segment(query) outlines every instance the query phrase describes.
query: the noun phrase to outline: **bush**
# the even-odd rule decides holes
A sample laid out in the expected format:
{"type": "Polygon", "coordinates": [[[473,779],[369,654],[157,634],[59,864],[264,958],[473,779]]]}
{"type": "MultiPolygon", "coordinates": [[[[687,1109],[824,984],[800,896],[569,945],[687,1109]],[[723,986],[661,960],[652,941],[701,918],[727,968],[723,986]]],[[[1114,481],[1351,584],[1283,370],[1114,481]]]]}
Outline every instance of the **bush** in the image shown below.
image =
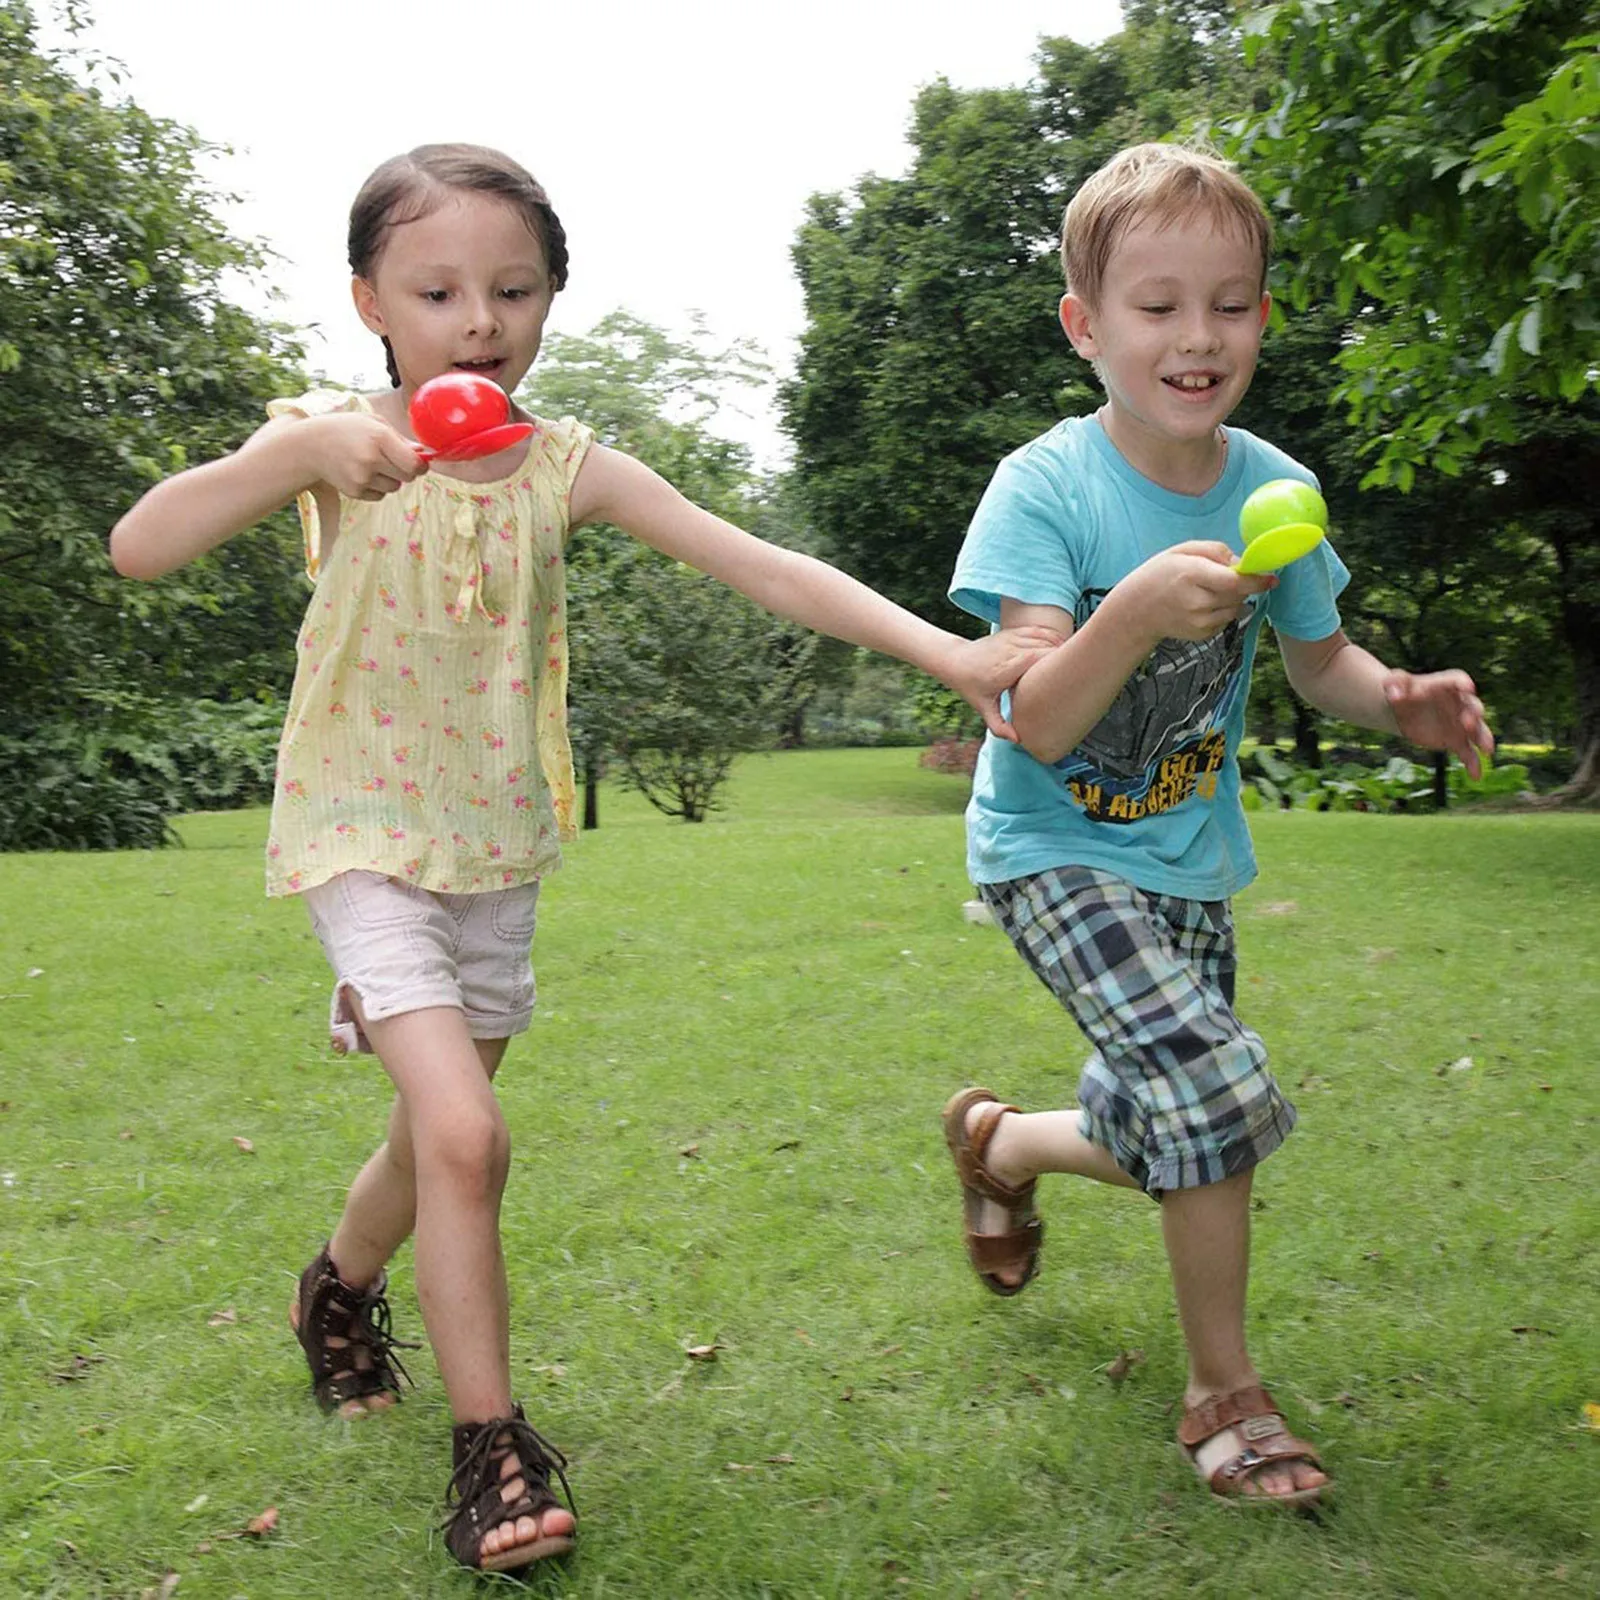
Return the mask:
{"type": "MultiPolygon", "coordinates": [[[[1399,756],[1391,757],[1382,767],[1374,768],[1348,761],[1319,769],[1301,768],[1271,747],[1261,747],[1241,758],[1241,798],[1246,810],[1271,806],[1332,811],[1400,812],[1433,809],[1433,783],[1431,769],[1399,756]]],[[[1463,801],[1518,794],[1529,788],[1528,768],[1518,762],[1493,766],[1481,781],[1473,782],[1459,764],[1452,764],[1447,781],[1450,798],[1463,801]]]]}
{"type": "Polygon", "coordinates": [[[919,766],[935,771],[969,777],[974,774],[977,757],[983,741],[979,738],[946,738],[937,741],[925,750],[919,760],[919,766]]]}
{"type": "Polygon", "coordinates": [[[32,730],[23,738],[0,736],[0,765],[7,777],[0,789],[0,848],[9,851],[42,850],[109,850],[158,847],[175,841],[162,800],[137,779],[114,772],[88,749],[81,727],[63,722],[32,730]]]}
{"type": "Polygon", "coordinates": [[[274,702],[152,702],[118,692],[109,692],[71,717],[64,716],[0,738],[0,767],[8,776],[0,798],[0,851],[154,848],[177,841],[166,818],[196,809],[229,809],[263,802],[271,796],[282,711],[274,702]]]}

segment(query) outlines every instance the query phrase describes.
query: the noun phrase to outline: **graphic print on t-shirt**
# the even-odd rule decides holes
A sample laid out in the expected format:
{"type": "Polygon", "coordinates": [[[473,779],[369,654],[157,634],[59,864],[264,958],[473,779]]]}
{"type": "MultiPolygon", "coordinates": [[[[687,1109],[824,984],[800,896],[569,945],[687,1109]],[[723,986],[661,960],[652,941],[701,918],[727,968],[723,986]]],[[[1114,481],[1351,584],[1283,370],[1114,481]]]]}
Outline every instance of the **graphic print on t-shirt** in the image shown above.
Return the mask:
{"type": "MultiPolygon", "coordinates": [[[[1111,707],[1074,750],[1055,765],[1071,795],[1091,821],[1126,824],[1165,812],[1195,796],[1210,800],[1226,756],[1225,720],[1240,686],[1247,624],[1234,622],[1205,642],[1164,639],[1124,685],[1111,707]]],[[[1075,609],[1074,627],[1082,627],[1106,594],[1105,589],[1084,592],[1075,609]]]]}

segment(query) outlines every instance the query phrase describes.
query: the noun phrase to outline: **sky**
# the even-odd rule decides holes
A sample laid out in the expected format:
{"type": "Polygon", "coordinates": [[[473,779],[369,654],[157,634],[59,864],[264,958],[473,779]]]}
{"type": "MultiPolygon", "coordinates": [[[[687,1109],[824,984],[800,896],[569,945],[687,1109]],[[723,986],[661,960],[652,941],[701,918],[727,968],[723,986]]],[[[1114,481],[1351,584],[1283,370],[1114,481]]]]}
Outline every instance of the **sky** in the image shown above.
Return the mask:
{"type": "MultiPolygon", "coordinates": [[[[340,385],[385,386],[381,346],[355,319],[343,246],[349,205],[365,176],[384,159],[420,143],[460,140],[489,144],[512,154],[543,182],[570,238],[571,276],[552,313],[550,331],[582,333],[618,307],[681,334],[698,310],[717,340],[754,339],[780,377],[790,369],[805,316],[789,253],[811,193],[851,190],[864,174],[900,175],[911,159],[904,136],[916,90],[942,76],[963,89],[1027,83],[1039,37],[1056,34],[1092,44],[1121,28],[1118,0],[817,0],[788,5],[749,0],[510,5],[472,0],[282,0],[242,7],[219,0],[91,0],[91,25],[78,42],[122,64],[121,86],[101,86],[230,149],[211,163],[213,185],[240,198],[223,212],[234,233],[263,241],[275,254],[269,279],[283,295],[270,314],[303,331],[309,365],[340,385]]],[[[713,426],[750,446],[760,466],[780,466],[785,451],[772,392],[742,392],[713,426]]],[[[45,39],[60,42],[50,0],[35,0],[45,39]]],[[[239,296],[254,311],[268,308],[248,291],[239,296]]]]}

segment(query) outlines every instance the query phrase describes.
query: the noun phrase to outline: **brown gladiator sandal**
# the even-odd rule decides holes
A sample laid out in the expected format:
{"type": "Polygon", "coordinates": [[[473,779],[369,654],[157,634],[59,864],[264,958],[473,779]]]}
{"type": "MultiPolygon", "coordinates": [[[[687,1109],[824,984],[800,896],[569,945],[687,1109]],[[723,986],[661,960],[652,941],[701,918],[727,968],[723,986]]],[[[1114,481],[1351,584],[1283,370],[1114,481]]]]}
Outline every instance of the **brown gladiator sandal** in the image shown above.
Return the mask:
{"type": "Polygon", "coordinates": [[[552,1535],[487,1556],[482,1551],[483,1536],[494,1527],[526,1517],[537,1518],[545,1509],[561,1504],[549,1486],[551,1472],[558,1478],[570,1509],[576,1511],[565,1474],[566,1458],[527,1423],[521,1404],[514,1404],[511,1416],[480,1423],[460,1424],[453,1429],[453,1472],[445,1503],[451,1514],[443,1525],[447,1546],[457,1561],[473,1570],[514,1571],[573,1549],[575,1532],[552,1535]],[[522,1492],[507,1500],[502,1489],[521,1480],[522,1492]],[[504,1475],[506,1457],[516,1456],[517,1472],[504,1475]]]}
{"type": "Polygon", "coordinates": [[[413,1382],[394,1350],[421,1348],[418,1343],[394,1339],[391,1330],[391,1312],[386,1296],[387,1276],[383,1271],[364,1291],[351,1288],[339,1278],[326,1246],[300,1277],[297,1295],[290,1308],[290,1322],[310,1366],[314,1395],[325,1412],[387,1392],[400,1397],[402,1380],[413,1382]],[[360,1353],[364,1351],[371,1364],[361,1365],[360,1353]],[[329,1344],[330,1338],[344,1340],[343,1346],[329,1344]]]}

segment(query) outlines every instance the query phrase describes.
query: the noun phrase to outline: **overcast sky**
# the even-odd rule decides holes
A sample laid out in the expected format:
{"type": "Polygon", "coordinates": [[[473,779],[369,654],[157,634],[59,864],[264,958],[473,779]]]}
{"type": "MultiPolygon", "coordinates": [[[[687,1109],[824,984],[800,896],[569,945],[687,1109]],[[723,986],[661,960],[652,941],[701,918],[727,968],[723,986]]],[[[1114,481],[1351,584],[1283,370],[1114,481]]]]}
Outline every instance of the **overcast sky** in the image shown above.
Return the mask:
{"type": "MultiPolygon", "coordinates": [[[[384,385],[380,344],[361,327],[350,304],[343,244],[349,204],[362,180],[379,161],[419,143],[469,139],[512,153],[544,183],[570,237],[571,279],[553,311],[552,329],[580,333],[618,306],[679,332],[699,309],[718,338],[754,338],[781,372],[789,367],[804,317],[789,253],[810,193],[850,189],[864,173],[901,174],[910,159],[904,135],[916,89],[942,76],[964,89],[1026,83],[1039,37],[1064,34],[1091,44],[1121,27],[1117,0],[810,0],[804,4],[692,0],[679,4],[616,0],[560,5],[359,0],[95,0],[87,44],[127,68],[120,93],[232,150],[214,166],[217,185],[242,197],[228,219],[235,232],[262,239],[281,257],[272,274],[286,297],[274,314],[305,331],[309,362],[339,384],[384,385]]],[[[748,416],[718,422],[774,466],[783,450],[770,397],[739,399],[748,416]]]]}

